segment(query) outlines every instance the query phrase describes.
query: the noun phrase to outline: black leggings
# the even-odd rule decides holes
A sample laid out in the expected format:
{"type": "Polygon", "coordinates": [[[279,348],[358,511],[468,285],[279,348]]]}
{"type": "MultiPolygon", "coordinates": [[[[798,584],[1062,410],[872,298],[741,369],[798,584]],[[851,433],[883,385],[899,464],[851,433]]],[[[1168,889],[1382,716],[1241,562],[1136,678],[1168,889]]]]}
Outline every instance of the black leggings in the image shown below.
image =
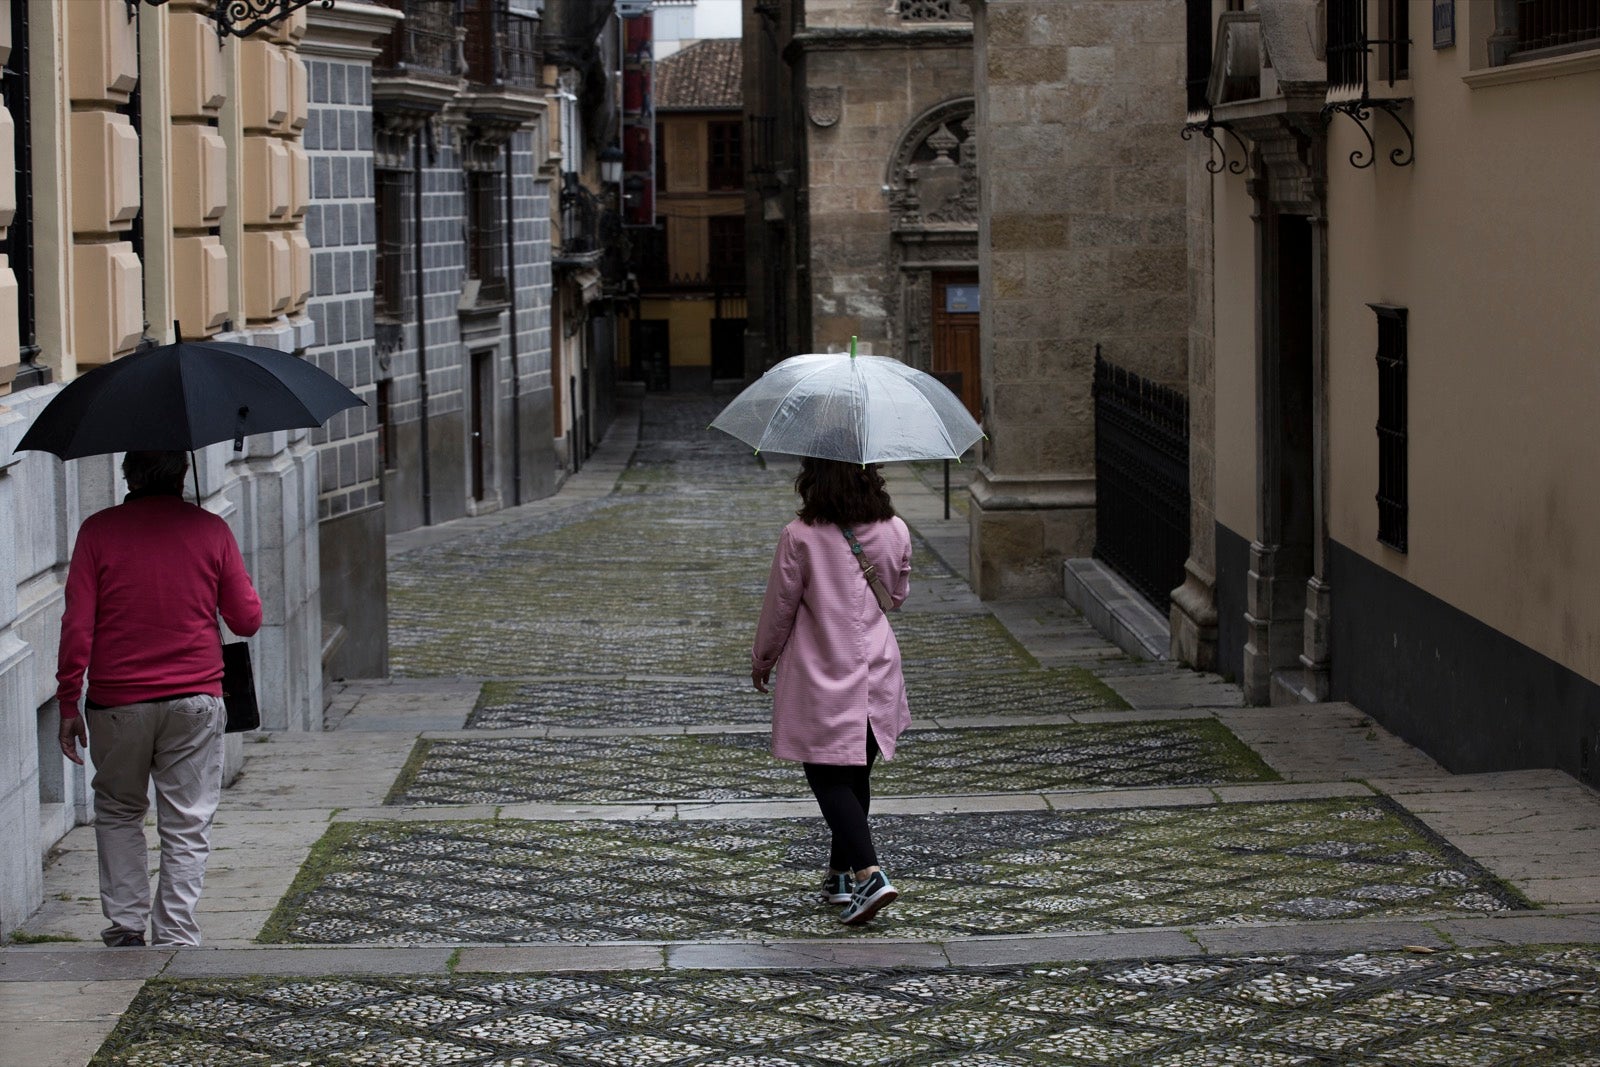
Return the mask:
{"type": "Polygon", "coordinates": [[[803,764],[807,779],[832,834],[829,867],[840,871],[854,871],[879,865],[867,821],[871,796],[869,775],[880,749],[869,725],[867,730],[866,763],[863,767],[808,763],[803,764]]]}

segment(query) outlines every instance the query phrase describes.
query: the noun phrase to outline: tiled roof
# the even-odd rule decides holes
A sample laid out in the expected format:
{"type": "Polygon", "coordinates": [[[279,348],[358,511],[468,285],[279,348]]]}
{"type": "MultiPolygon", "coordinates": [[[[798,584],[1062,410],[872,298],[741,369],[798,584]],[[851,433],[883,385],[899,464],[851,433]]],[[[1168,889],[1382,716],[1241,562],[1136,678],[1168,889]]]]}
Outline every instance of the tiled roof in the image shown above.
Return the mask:
{"type": "Polygon", "coordinates": [[[657,62],[654,68],[654,102],[657,110],[680,109],[713,109],[734,110],[742,108],[741,75],[742,69],[740,39],[710,39],[695,43],[657,62]]]}

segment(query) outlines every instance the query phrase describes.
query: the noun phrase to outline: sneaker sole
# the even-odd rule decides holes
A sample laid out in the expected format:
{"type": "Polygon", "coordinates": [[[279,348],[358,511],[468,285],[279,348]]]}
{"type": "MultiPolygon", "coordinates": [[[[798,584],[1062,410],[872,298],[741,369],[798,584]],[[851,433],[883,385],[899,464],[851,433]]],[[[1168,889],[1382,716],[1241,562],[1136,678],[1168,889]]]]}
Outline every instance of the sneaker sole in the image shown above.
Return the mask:
{"type": "Polygon", "coordinates": [[[898,891],[891,886],[887,886],[866,901],[860,911],[846,918],[842,918],[841,922],[846,925],[858,925],[869,921],[882,909],[898,898],[898,891]]]}
{"type": "Polygon", "coordinates": [[[852,901],[852,894],[820,894],[819,899],[822,903],[833,905],[847,905],[852,901]]]}

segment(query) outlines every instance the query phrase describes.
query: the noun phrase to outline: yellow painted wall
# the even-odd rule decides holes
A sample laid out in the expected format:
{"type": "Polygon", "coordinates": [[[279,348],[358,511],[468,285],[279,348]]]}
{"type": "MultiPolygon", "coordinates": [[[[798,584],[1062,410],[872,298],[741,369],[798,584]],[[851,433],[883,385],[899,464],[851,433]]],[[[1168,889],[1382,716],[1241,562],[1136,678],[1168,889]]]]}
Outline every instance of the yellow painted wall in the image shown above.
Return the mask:
{"type": "Polygon", "coordinates": [[[666,319],[669,323],[669,351],[670,365],[675,367],[710,366],[711,344],[711,321],[715,305],[709,300],[642,299],[640,303],[640,317],[647,319],[666,319]]]}

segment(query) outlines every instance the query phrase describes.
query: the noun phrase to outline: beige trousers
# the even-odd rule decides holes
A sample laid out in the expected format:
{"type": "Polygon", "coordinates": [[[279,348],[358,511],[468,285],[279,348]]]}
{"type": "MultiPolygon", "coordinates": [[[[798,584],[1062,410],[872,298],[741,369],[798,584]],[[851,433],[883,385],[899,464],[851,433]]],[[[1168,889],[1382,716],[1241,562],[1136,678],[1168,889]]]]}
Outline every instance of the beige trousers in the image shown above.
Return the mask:
{"type": "Polygon", "coordinates": [[[220,799],[224,755],[223,738],[226,716],[222,699],[202,694],[169,701],[135,704],[86,712],[94,774],[95,818],[102,910],[110,925],[101,935],[109,946],[129,934],[145,936],[148,923],[151,945],[198,945],[201,933],[193,915],[203,887],[212,820],[220,799]],[[152,781],[155,787],[161,858],[155,903],[152,911],[147,851],[143,828],[152,781]]]}

